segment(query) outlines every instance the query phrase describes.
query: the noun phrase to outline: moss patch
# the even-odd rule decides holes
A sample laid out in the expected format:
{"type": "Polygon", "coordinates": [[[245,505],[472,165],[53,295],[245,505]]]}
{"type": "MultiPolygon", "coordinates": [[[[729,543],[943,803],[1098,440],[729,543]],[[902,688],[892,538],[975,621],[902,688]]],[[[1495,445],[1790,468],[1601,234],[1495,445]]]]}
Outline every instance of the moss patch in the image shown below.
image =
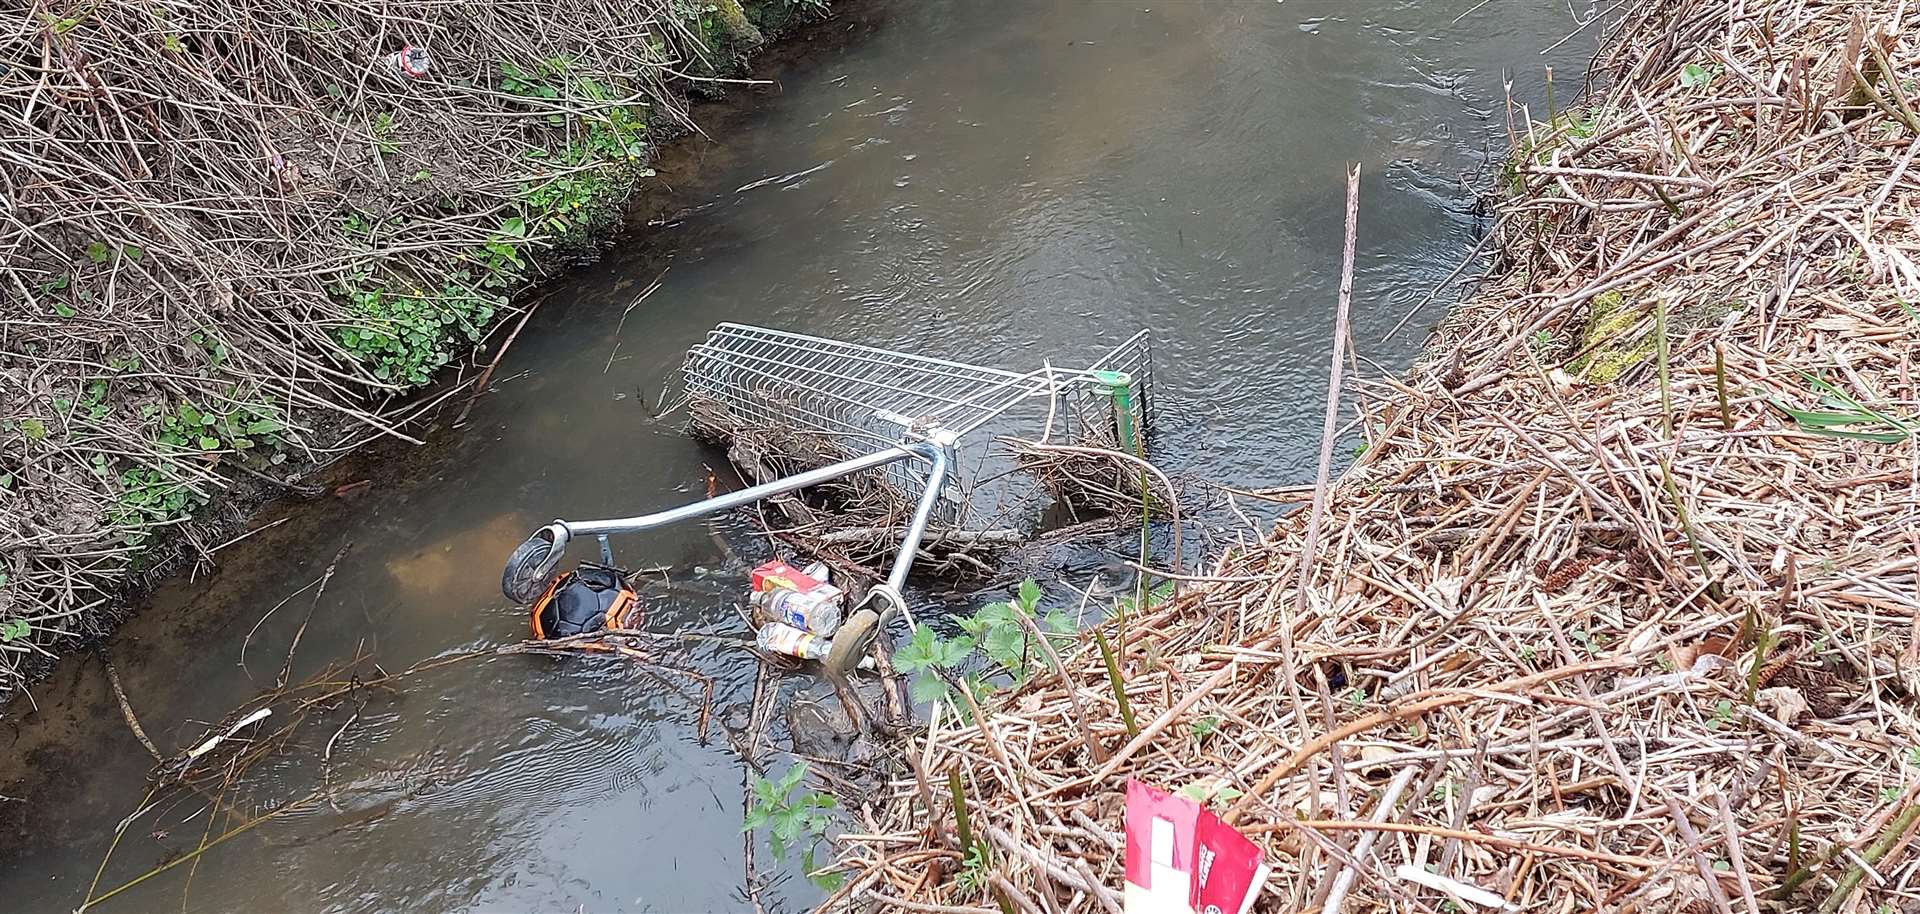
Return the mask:
{"type": "Polygon", "coordinates": [[[1570,373],[1596,384],[1608,384],[1653,355],[1657,349],[1657,341],[1642,301],[1629,301],[1625,293],[1615,290],[1596,296],[1590,304],[1589,316],[1578,337],[1578,352],[1583,353],[1569,365],[1570,373]]]}

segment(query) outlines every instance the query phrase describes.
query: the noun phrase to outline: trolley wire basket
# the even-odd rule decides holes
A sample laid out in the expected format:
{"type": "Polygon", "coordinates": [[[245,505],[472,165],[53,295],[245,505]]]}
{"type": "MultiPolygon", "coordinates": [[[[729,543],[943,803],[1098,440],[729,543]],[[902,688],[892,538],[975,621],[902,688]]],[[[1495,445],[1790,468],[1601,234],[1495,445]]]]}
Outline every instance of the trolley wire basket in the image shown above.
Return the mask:
{"type": "MultiPolygon", "coordinates": [[[[750,435],[794,466],[818,466],[942,431],[980,456],[991,435],[1021,433],[1075,444],[1135,451],[1148,424],[1152,357],[1144,330],[1084,368],[1047,367],[1021,372],[758,327],[723,323],[690,351],[683,369],[686,399],[695,432],[727,441],[750,435]]],[[[872,472],[893,495],[909,497],[927,487],[925,464],[900,462],[872,472]]],[[[942,488],[938,519],[958,524],[975,482],[957,471],[951,485],[942,488]]]]}

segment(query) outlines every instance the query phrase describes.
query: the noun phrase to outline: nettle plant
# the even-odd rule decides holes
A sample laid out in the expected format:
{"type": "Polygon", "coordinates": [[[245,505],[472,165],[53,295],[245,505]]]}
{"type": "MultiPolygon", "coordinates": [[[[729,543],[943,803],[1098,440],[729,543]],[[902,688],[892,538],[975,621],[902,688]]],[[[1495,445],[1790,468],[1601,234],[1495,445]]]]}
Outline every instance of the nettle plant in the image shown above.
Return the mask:
{"type": "Polygon", "coordinates": [[[793,766],[776,781],[757,776],[753,780],[753,799],[746,811],[743,832],[768,827],[768,848],[776,858],[784,859],[790,849],[800,848],[802,857],[802,865],[810,881],[825,891],[833,891],[845,877],[839,873],[814,874],[815,864],[814,850],[824,840],[831,821],[831,810],[838,808],[834,797],[808,789],[795,796],[794,792],[808,773],[807,764],[801,763],[793,766]]]}
{"type": "MultiPolygon", "coordinates": [[[[1005,684],[1023,683],[1044,652],[1034,634],[1036,627],[1050,637],[1072,637],[1078,630],[1075,618],[1064,610],[1055,609],[1040,613],[1041,588],[1029,578],[1020,585],[1013,600],[988,604],[969,618],[957,620],[964,634],[945,639],[926,626],[915,626],[909,641],[892,659],[899,671],[915,675],[909,691],[916,702],[930,702],[952,698],[952,681],[957,680],[977,700],[1005,684]]],[[[964,713],[964,703],[955,708],[964,713]]]]}

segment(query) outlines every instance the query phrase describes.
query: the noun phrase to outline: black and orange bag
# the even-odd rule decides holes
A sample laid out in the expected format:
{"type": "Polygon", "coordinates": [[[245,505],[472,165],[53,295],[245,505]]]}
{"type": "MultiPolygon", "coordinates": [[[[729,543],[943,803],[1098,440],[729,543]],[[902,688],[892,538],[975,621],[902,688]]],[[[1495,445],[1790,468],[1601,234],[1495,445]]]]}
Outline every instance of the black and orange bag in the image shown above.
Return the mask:
{"type": "Polygon", "coordinates": [[[636,626],[640,615],[637,595],[627,584],[625,575],[616,568],[583,562],[577,569],[556,577],[542,596],[532,604],[531,621],[533,637],[538,640],[549,640],[609,629],[621,629],[636,626]]]}

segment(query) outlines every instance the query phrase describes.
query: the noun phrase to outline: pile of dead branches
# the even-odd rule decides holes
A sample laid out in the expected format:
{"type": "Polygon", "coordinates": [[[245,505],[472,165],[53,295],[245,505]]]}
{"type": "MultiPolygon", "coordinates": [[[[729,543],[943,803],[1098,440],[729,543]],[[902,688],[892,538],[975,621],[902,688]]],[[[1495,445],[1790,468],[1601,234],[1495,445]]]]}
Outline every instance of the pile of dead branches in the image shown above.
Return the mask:
{"type": "Polygon", "coordinates": [[[253,0],[217,4],[107,1],[24,4],[0,16],[0,691],[3,695],[21,663],[63,635],[87,630],[138,554],[211,501],[236,473],[280,475],[396,426],[392,395],[419,384],[483,333],[514,291],[539,273],[533,253],[564,241],[585,242],[586,209],[608,218],[645,172],[646,140],[684,124],[681,92],[717,71],[708,46],[759,40],[736,1],[703,7],[660,1],[309,3],[253,0]],[[349,417],[346,440],[312,430],[349,417]]]}
{"type": "Polygon", "coordinates": [[[1427,361],[1406,380],[1364,384],[1364,455],[1315,502],[1221,556],[1181,597],[1104,625],[1115,661],[1086,646],[1021,686],[995,694],[977,717],[941,706],[891,793],[857,805],[863,832],[843,837],[844,888],[826,903],[930,911],[1118,911],[1123,783],[1132,776],[1212,802],[1269,854],[1264,910],[1633,912],[1906,911],[1920,903],[1920,704],[1916,561],[1920,554],[1920,397],[1913,356],[1920,343],[1918,12],[1903,0],[1652,0],[1624,13],[1596,66],[1601,88],[1567,111],[1516,111],[1498,240],[1505,261],[1437,334],[1427,361]],[[976,847],[960,847],[953,792],[962,797],[976,847]]]}

